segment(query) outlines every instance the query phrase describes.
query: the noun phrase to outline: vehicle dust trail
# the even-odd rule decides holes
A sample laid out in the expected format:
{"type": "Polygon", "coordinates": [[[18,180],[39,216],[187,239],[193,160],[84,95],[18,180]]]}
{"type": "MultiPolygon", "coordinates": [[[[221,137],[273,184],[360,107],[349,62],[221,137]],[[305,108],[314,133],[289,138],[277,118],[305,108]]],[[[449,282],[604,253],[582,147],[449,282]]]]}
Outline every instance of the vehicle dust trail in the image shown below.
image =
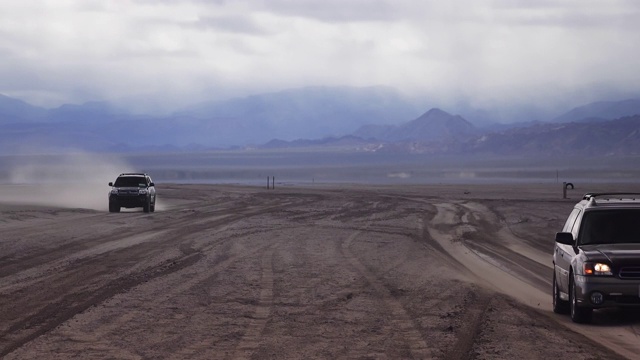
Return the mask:
{"type": "Polygon", "coordinates": [[[551,308],[550,295],[538,289],[519,278],[491,259],[467,248],[463,242],[458,240],[464,232],[469,230],[468,224],[464,220],[469,218],[456,216],[456,207],[449,203],[435,204],[437,213],[432,220],[428,230],[429,234],[448,252],[455,258],[460,260],[472,273],[476,274],[481,281],[496,290],[512,297],[524,304],[544,312],[548,316],[552,316],[558,322],[578,333],[582,334],[595,341],[628,358],[636,358],[640,352],[640,343],[638,343],[638,336],[631,328],[608,328],[604,333],[597,328],[572,323],[568,317],[558,317],[552,315],[551,308]],[[453,234],[441,232],[435,228],[443,225],[456,226],[457,228],[453,234]]]}
{"type": "Polygon", "coordinates": [[[106,210],[108,206],[107,194],[109,190],[108,182],[112,181],[122,172],[135,172],[134,168],[123,159],[112,155],[104,155],[78,152],[61,155],[39,156],[28,156],[22,158],[23,162],[14,165],[9,171],[9,184],[14,184],[9,188],[3,187],[4,191],[0,192],[0,202],[19,204],[25,204],[51,206],[67,208],[82,208],[98,210],[106,210]]]}
{"type": "Polygon", "coordinates": [[[369,284],[377,293],[381,295],[383,301],[391,313],[393,326],[399,330],[410,349],[413,358],[418,359],[422,359],[433,358],[433,355],[419,330],[415,326],[411,318],[399,301],[395,300],[387,288],[378,280],[376,276],[367,269],[350,250],[351,243],[369,228],[375,217],[375,209],[378,203],[374,203],[372,207],[373,212],[368,221],[361,229],[354,232],[343,242],[341,246],[343,254],[349,263],[366,279],[369,284]]]}

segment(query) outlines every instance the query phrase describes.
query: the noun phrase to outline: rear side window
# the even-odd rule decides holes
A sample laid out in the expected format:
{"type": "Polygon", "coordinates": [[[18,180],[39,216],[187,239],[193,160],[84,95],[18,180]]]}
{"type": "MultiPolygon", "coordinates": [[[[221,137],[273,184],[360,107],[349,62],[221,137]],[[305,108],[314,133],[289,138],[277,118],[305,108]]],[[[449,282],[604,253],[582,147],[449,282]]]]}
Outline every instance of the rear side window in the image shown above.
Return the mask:
{"type": "Polygon", "coordinates": [[[577,208],[572,211],[567,220],[564,226],[562,231],[565,232],[572,232],[572,230],[577,219],[581,211],[577,208]]]}

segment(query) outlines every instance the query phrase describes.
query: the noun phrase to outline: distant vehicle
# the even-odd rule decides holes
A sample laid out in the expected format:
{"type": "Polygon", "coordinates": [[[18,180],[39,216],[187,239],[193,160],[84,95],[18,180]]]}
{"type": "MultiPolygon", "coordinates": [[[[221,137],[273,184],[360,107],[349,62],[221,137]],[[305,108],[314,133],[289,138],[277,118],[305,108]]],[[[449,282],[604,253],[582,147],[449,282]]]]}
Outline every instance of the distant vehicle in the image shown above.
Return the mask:
{"type": "Polygon", "coordinates": [[[122,173],[117,178],[114,184],[110,181],[108,185],[112,187],[109,193],[109,212],[119,212],[121,207],[130,208],[142,207],[146,213],[155,211],[156,197],[155,185],[149,175],[142,173],[122,173]]]}
{"type": "Polygon", "coordinates": [[[569,313],[573,321],[579,323],[590,323],[594,309],[614,307],[640,307],[640,193],[588,193],[574,207],[561,232],[556,234],[553,261],[554,266],[552,295],[554,313],[569,313]]]}

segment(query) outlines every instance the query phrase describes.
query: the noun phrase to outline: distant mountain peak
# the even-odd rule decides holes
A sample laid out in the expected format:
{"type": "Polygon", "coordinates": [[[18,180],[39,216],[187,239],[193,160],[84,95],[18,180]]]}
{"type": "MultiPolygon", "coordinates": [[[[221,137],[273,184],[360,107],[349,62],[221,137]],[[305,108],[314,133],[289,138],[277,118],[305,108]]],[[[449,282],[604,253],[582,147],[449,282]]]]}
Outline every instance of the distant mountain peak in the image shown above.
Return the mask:
{"type": "Polygon", "coordinates": [[[451,116],[451,114],[438,108],[432,108],[422,115],[421,117],[441,116],[451,116]]]}
{"type": "Polygon", "coordinates": [[[423,141],[437,141],[460,140],[466,139],[477,132],[475,126],[460,116],[451,114],[438,108],[432,108],[419,117],[413,120],[397,126],[383,125],[373,125],[363,126],[355,132],[355,135],[365,138],[376,138],[380,140],[391,141],[404,141],[408,140],[423,141]]]}
{"type": "MultiPolygon", "coordinates": [[[[453,115],[449,113],[438,108],[432,108],[419,117],[412,121],[415,122],[439,122],[458,121],[463,120],[461,121],[469,123],[459,115],[453,115]]],[[[474,126],[470,124],[470,122],[469,125],[474,126]]]]}

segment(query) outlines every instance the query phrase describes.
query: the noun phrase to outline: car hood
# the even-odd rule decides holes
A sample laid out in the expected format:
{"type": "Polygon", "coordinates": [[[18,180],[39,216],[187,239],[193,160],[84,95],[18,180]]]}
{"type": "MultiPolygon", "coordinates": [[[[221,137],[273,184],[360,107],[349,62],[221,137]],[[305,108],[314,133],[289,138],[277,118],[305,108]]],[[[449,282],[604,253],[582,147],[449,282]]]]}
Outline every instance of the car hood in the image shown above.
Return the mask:
{"type": "Polygon", "coordinates": [[[589,260],[597,261],[604,260],[608,260],[610,263],[623,265],[629,263],[640,264],[640,244],[599,244],[597,245],[590,245],[581,247],[581,249],[589,260]]]}

